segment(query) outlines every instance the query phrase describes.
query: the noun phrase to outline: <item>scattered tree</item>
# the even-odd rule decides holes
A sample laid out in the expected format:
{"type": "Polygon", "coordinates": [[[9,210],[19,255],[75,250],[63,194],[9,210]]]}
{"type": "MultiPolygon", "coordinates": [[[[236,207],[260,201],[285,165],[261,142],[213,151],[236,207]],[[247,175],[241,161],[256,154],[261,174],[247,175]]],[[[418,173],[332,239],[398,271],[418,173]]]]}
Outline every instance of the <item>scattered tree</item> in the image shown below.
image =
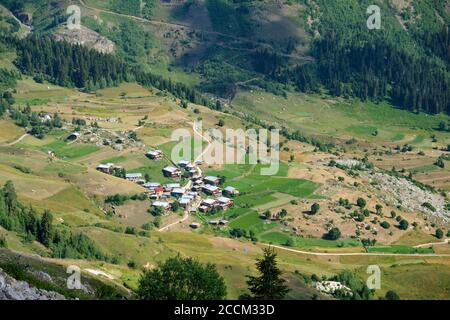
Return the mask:
{"type": "Polygon", "coordinates": [[[311,207],[310,210],[310,214],[315,215],[320,209],[320,205],[318,203],[314,203],[311,207]]]}
{"type": "Polygon", "coordinates": [[[139,298],[145,300],[221,300],[225,299],[227,292],[225,283],[223,277],[218,273],[215,265],[209,263],[205,265],[192,258],[184,258],[177,256],[168,259],[153,270],[145,270],[139,281],[137,292],[139,298]]]}
{"type": "Polygon", "coordinates": [[[250,291],[254,299],[261,300],[276,300],[283,299],[289,290],[285,284],[285,280],[281,277],[282,273],[277,265],[276,258],[277,254],[273,248],[265,248],[263,251],[263,258],[257,260],[256,266],[260,276],[248,276],[249,280],[247,282],[250,291]]]}

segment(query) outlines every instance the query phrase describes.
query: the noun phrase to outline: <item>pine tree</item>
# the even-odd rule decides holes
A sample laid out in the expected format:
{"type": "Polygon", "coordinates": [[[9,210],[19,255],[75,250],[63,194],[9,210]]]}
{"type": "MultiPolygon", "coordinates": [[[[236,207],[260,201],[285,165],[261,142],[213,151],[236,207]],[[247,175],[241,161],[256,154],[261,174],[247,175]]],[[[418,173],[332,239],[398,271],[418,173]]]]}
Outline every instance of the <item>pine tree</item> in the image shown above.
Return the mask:
{"type": "Polygon", "coordinates": [[[52,214],[48,211],[46,210],[43,215],[40,224],[38,238],[39,242],[43,244],[48,247],[50,244],[52,240],[53,228],[53,218],[52,214]]]}
{"type": "Polygon", "coordinates": [[[281,278],[282,273],[277,266],[276,257],[277,255],[273,248],[267,248],[262,251],[264,251],[264,255],[262,259],[257,259],[256,266],[260,274],[259,276],[248,276],[249,280],[247,282],[250,291],[253,295],[253,299],[264,300],[283,299],[289,290],[285,284],[285,280],[281,278]]]}

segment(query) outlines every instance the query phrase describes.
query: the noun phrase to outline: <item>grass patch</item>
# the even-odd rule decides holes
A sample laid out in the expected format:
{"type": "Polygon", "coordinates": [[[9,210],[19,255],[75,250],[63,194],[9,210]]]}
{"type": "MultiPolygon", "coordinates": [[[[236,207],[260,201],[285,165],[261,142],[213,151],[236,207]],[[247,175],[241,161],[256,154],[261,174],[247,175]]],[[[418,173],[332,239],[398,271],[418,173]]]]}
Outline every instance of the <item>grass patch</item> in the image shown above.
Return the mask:
{"type": "Polygon", "coordinates": [[[416,248],[407,246],[399,245],[391,245],[393,246],[374,247],[370,247],[368,248],[368,252],[373,253],[386,253],[405,254],[431,254],[435,251],[431,248],[416,248]]]}
{"type": "Polygon", "coordinates": [[[84,144],[71,144],[69,145],[63,141],[57,140],[38,148],[43,152],[52,151],[60,158],[74,159],[82,157],[99,150],[99,147],[94,145],[84,144]]]}

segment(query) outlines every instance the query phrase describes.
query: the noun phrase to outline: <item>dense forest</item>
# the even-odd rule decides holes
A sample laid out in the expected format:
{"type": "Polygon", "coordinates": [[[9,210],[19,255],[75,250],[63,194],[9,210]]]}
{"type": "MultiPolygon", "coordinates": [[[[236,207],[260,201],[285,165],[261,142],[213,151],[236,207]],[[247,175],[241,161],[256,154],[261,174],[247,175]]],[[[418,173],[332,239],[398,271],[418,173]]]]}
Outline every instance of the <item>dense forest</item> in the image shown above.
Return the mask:
{"type": "Polygon", "coordinates": [[[33,207],[24,205],[18,200],[14,185],[10,180],[0,189],[0,225],[7,230],[16,232],[20,235],[28,242],[37,241],[51,250],[51,257],[64,258],[110,260],[107,256],[103,254],[87,236],[81,233],[75,234],[63,227],[54,225],[53,216],[49,211],[44,211],[43,215],[39,215],[33,207]]]}
{"type": "Polygon", "coordinates": [[[137,81],[140,85],[156,87],[161,90],[166,91],[181,99],[185,99],[194,103],[208,105],[209,101],[196,90],[186,85],[172,81],[148,72],[142,71],[140,67],[132,67],[113,55],[100,53],[94,50],[78,45],[73,45],[66,42],[58,42],[46,37],[34,37],[18,40],[5,37],[4,41],[15,44],[18,57],[16,61],[17,67],[25,74],[32,75],[37,82],[48,81],[63,86],[76,87],[90,92],[98,89],[117,85],[123,81],[137,81]]]}
{"type": "MultiPolygon", "coordinates": [[[[388,99],[395,105],[416,112],[421,111],[435,114],[441,112],[450,113],[450,49],[449,20],[444,24],[434,21],[432,15],[429,11],[439,5],[425,7],[418,5],[417,10],[422,9],[420,23],[410,24],[408,32],[402,30],[395,17],[388,15],[383,16],[384,27],[379,30],[369,30],[366,26],[367,17],[365,14],[368,1],[302,1],[309,9],[308,15],[321,21],[311,25],[312,40],[310,53],[316,62],[291,67],[287,60],[267,50],[258,52],[253,55],[255,69],[276,81],[287,84],[292,82],[298,90],[305,92],[317,92],[324,88],[332,95],[347,97],[357,97],[363,100],[371,99],[377,101],[388,99]],[[321,34],[318,37],[312,34],[321,34]]],[[[392,12],[385,4],[382,8],[383,13],[392,12]]]]}

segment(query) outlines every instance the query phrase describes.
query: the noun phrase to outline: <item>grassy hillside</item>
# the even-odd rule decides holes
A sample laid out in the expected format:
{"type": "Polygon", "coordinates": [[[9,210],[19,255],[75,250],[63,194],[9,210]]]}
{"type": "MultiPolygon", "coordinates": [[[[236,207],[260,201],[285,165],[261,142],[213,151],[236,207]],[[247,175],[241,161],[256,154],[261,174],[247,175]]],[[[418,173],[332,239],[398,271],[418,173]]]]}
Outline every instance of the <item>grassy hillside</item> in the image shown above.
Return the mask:
{"type": "MultiPolygon", "coordinates": [[[[370,50],[370,36],[353,25],[366,22],[366,1],[291,1],[283,3],[272,1],[237,2],[224,0],[188,1],[179,6],[165,6],[158,2],[146,1],[142,11],[136,1],[81,1],[82,24],[114,42],[113,57],[45,40],[46,53],[34,40],[19,42],[18,51],[11,41],[0,46],[0,186],[12,180],[23,212],[32,211],[39,224],[46,209],[52,211],[56,230],[72,233],[67,239],[84,235],[76,253],[40,239],[24,228],[0,228],[8,250],[0,250],[0,267],[25,280],[70,295],[61,288],[64,266],[78,265],[93,287],[100,287],[93,295],[75,294],[79,299],[133,297],[128,289],[135,290],[143,268],[150,268],[178,253],[216,264],[227,285],[229,298],[235,299],[246,292],[246,276],[255,272],[255,260],[268,244],[278,245],[278,261],[291,290],[289,299],[310,299],[318,293],[313,287],[310,276],[330,277],[348,269],[365,282],[367,265],[378,264],[382,271],[382,289],[375,292],[374,298],[384,297],[387,290],[395,290],[404,299],[448,299],[449,259],[445,243],[415,249],[417,245],[441,241],[434,236],[440,227],[446,235],[450,225],[421,203],[417,209],[409,204],[415,196],[407,197],[374,180],[374,176],[408,178],[407,182],[428,193],[426,201],[436,201],[443,210],[449,206],[446,191],[450,190],[449,121],[444,104],[429,114],[427,108],[400,105],[391,97],[393,84],[370,66],[373,77],[360,78],[363,67],[341,72],[347,52],[370,50]],[[96,170],[97,165],[113,162],[129,172],[141,172],[148,181],[166,183],[175,181],[162,175],[162,168],[172,164],[169,158],[175,143],[171,138],[173,130],[182,128],[192,133],[195,120],[203,120],[203,129],[214,128],[224,133],[226,129],[273,127],[283,129],[280,144],[280,169],[274,176],[261,176],[262,164],[202,165],[203,174],[224,177],[224,185],[240,189],[233,208],[208,214],[198,212],[185,216],[181,210],[157,218],[149,213],[151,201],[131,197],[147,192],[141,185],[96,170]],[[26,269],[27,264],[56,276],[57,286],[39,282],[26,269]],[[362,161],[367,167],[330,166],[331,161],[362,161]],[[144,156],[151,149],[161,149],[167,156],[157,162],[144,156]],[[58,56],[64,49],[91,59],[89,68],[71,55],[58,56]],[[335,241],[323,237],[332,227],[339,227],[341,235],[335,241]],[[337,78],[321,78],[314,72],[334,70],[337,78]],[[343,37],[337,40],[332,37],[332,25],[337,23],[343,37]],[[228,219],[228,226],[212,226],[210,220],[228,219]],[[371,94],[364,97],[359,82],[362,78],[371,94]],[[59,69],[47,60],[47,52],[55,64],[77,67],[59,69]],[[113,194],[124,199],[123,203],[107,202],[113,194]],[[81,136],[73,142],[66,138],[76,130],[81,136]],[[59,260],[58,253],[80,258],[59,260]],[[403,219],[409,223],[405,231],[398,223],[403,219]],[[21,260],[16,269],[8,264],[14,260],[21,260]],[[191,230],[190,223],[199,221],[200,227],[191,230]],[[313,204],[320,204],[320,211],[312,213],[313,204]],[[29,255],[38,253],[43,259],[36,260],[29,255]],[[104,282],[116,288],[103,289],[104,282]],[[324,49],[328,40],[333,50],[324,49]],[[26,253],[20,259],[15,251],[26,253]],[[90,70],[102,66],[109,70],[90,70]],[[359,206],[358,197],[367,202],[359,206]]],[[[440,46],[428,46],[449,20],[442,1],[381,1],[384,31],[373,40],[398,39],[400,46],[385,52],[390,57],[418,47],[408,58],[444,68],[446,62],[440,46]]],[[[52,35],[64,23],[67,1],[23,1],[23,6],[4,0],[5,15],[29,13],[36,37],[52,35]]],[[[16,23],[4,24],[0,19],[0,29],[10,34],[16,23]]],[[[423,94],[436,99],[442,97],[424,89],[423,94]]],[[[200,140],[196,133],[190,141],[200,140]]],[[[440,83],[438,78],[428,84],[440,83]]]]}

